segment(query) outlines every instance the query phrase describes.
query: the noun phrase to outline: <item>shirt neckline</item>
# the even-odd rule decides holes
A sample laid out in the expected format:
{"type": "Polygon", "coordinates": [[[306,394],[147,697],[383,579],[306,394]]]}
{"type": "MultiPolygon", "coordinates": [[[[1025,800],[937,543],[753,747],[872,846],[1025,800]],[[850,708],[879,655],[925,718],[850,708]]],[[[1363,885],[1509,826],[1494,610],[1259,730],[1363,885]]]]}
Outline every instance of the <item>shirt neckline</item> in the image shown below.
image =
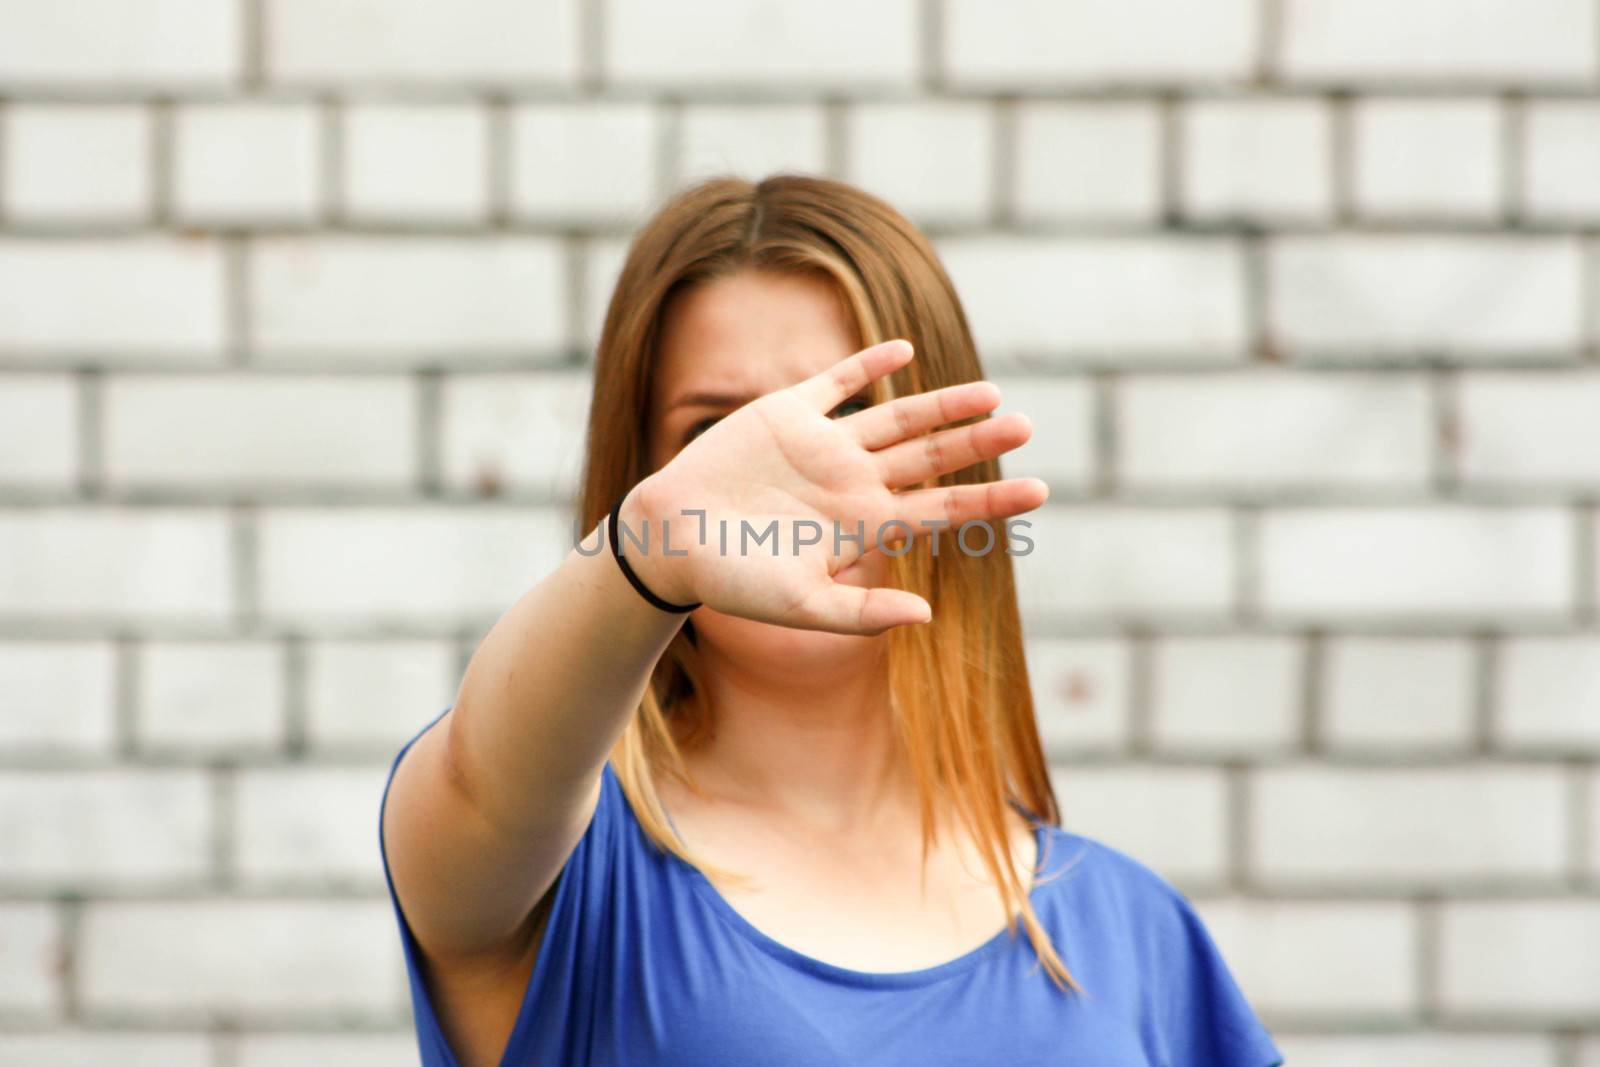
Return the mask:
{"type": "MultiPolygon", "coordinates": [[[[1014,937],[1011,930],[1004,927],[983,943],[951,959],[922,968],[897,971],[868,971],[845,967],[806,954],[778,940],[755,925],[733,906],[702,871],[677,855],[670,855],[668,860],[686,873],[695,892],[715,914],[764,953],[793,968],[834,983],[869,988],[906,988],[930,984],[972,969],[1008,947],[1014,937]]],[[[1036,895],[1041,887],[1039,875],[1046,857],[1048,826],[1018,805],[1014,805],[1032,826],[1036,852],[1027,895],[1030,903],[1037,904],[1036,895]]],[[[662,810],[673,833],[681,845],[687,846],[664,805],[662,810]]]]}

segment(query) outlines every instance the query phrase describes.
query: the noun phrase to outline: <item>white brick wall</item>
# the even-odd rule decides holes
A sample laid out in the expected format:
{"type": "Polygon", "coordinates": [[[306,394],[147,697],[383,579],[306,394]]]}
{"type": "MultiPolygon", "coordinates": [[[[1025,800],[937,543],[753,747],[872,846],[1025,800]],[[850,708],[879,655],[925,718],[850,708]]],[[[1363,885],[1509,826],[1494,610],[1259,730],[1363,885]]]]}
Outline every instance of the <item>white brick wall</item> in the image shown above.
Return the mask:
{"type": "Polygon", "coordinates": [[[103,394],[107,482],[117,490],[187,490],[224,495],[244,491],[329,490],[390,490],[407,488],[415,476],[416,400],[413,382],[397,377],[260,376],[232,374],[196,376],[120,376],[107,381],[103,394]],[[183,441],[206,441],[204,452],[183,447],[183,441]]]}
{"type": "Polygon", "coordinates": [[[235,6],[204,0],[75,0],[42,14],[27,0],[5,0],[0,5],[0,23],[7,31],[0,35],[0,87],[23,90],[90,89],[99,92],[137,93],[217,88],[237,78],[240,72],[241,11],[235,6]]]}
{"type": "Polygon", "coordinates": [[[1266,883],[1290,886],[1312,883],[1334,885],[1450,886],[1476,880],[1555,883],[1568,869],[1568,786],[1559,768],[1520,765],[1401,768],[1319,768],[1284,765],[1261,770],[1252,783],[1252,845],[1257,877],[1266,883]]]}
{"type": "Polygon", "coordinates": [[[471,0],[448,7],[424,4],[393,5],[385,0],[275,0],[265,6],[265,68],[270,80],[292,86],[341,87],[364,85],[415,87],[459,85],[569,87],[577,72],[578,3],[572,0],[527,5],[516,0],[471,0]]]}
{"type": "Polygon", "coordinates": [[[480,221],[487,215],[489,190],[487,172],[488,114],[482,107],[447,104],[441,105],[358,104],[344,114],[345,185],[342,191],[345,214],[353,220],[367,222],[403,221],[457,223],[480,221]]]}
{"type": "Polygon", "coordinates": [[[320,125],[315,109],[306,103],[185,106],[174,116],[173,210],[186,221],[221,223],[308,223],[319,210],[320,125]]]}
{"type": "Polygon", "coordinates": [[[1015,210],[1019,218],[1031,222],[1071,222],[1084,225],[1152,224],[1162,211],[1162,132],[1160,111],[1154,103],[1136,100],[1086,104],[1051,102],[1019,102],[1016,109],[1015,210]]]}
{"type": "Polygon", "coordinates": [[[1002,4],[976,0],[952,0],[945,25],[947,69],[952,80],[963,87],[1036,89],[1070,85],[1237,82],[1252,74],[1260,29],[1258,6],[1245,0],[1224,0],[1203,6],[1175,0],[1135,0],[1116,4],[1107,0],[1065,3],[1048,0],[1015,0],[1002,4]]]}
{"type": "Polygon", "coordinates": [[[0,290],[8,296],[0,305],[0,352],[20,361],[45,359],[102,362],[140,357],[158,363],[215,361],[225,338],[226,309],[223,297],[223,260],[216,242],[210,238],[154,236],[128,239],[41,240],[0,238],[0,290]]]}
{"type": "Polygon", "coordinates": [[[288,1018],[321,1021],[390,1021],[397,1015],[403,992],[400,946],[388,900],[220,900],[156,902],[104,902],[87,908],[79,934],[86,949],[77,978],[85,1011],[109,1021],[145,1015],[182,1024],[228,1018],[268,1024],[288,1018]]]}
{"type": "Polygon", "coordinates": [[[113,770],[16,770],[0,781],[0,792],[6,811],[30,813],[28,819],[7,821],[7,862],[0,883],[9,890],[148,890],[195,884],[209,873],[211,818],[207,778],[199,769],[127,769],[113,770]]]}
{"type": "Polygon", "coordinates": [[[1600,212],[1600,108],[1590,101],[1558,99],[1533,102],[1527,109],[1527,152],[1523,162],[1524,208],[1531,217],[1546,219],[1591,219],[1600,212]]]}
{"type": "Polygon", "coordinates": [[[1394,638],[1351,635],[1334,638],[1325,644],[1319,692],[1321,741],[1331,749],[1372,753],[1422,751],[1460,752],[1471,747],[1474,737],[1476,659],[1470,642],[1459,638],[1412,637],[1394,638]]]}
{"type": "Polygon", "coordinates": [[[182,752],[203,755],[271,751],[283,742],[283,651],[278,645],[259,641],[217,641],[195,642],[157,641],[143,646],[137,665],[138,695],[135,731],[139,748],[155,753],[182,752]]]}
{"type": "Polygon", "coordinates": [[[338,236],[321,238],[266,238],[253,247],[250,301],[255,343],[266,360],[318,365],[329,360],[388,363],[443,360],[466,353],[506,357],[547,353],[567,340],[561,293],[563,272],[558,248],[552,238],[415,238],[338,236]]]}
{"type": "Polygon", "coordinates": [[[1421,997],[1418,977],[1419,919],[1411,906],[1401,902],[1356,902],[1250,901],[1227,899],[1202,904],[1198,910],[1253,1005],[1261,1011],[1308,1020],[1356,1016],[1368,1020],[1404,1020],[1416,1013],[1421,997]]]}
{"type": "Polygon", "coordinates": [[[1193,361],[1236,358],[1245,343],[1244,272],[1238,244],[1221,238],[1135,238],[1093,241],[984,237],[949,239],[939,250],[967,309],[980,352],[998,364],[1010,359],[1114,361],[1159,358],[1193,361]]]}
{"type": "Polygon", "coordinates": [[[8,149],[2,162],[7,214],[18,222],[39,223],[93,220],[100,223],[140,222],[152,208],[151,133],[148,112],[138,107],[117,104],[97,106],[19,105],[7,110],[0,132],[8,149]]]}
{"type": "Polygon", "coordinates": [[[0,0],[0,814],[0,1064],[207,1067],[415,1063],[399,944],[375,857],[378,790],[395,750],[450,703],[482,629],[568,549],[596,338],[630,236],[667,193],[705,173],[835,174],[882,195],[926,229],[956,284],[988,372],[1036,432],[1003,468],[1051,484],[1017,568],[1038,717],[1068,826],[1128,852],[1188,890],[1295,1067],[1600,1067],[1600,236],[1600,0],[890,0],[884,3],[286,0],[0,0]]]}
{"type": "Polygon", "coordinates": [[[1282,68],[1289,79],[1338,83],[1399,82],[1417,84],[1445,82],[1487,82],[1501,84],[1585,84],[1597,74],[1595,7],[1586,0],[1409,0],[1401,5],[1379,0],[1285,0],[1282,68]]]}
{"type": "Polygon", "coordinates": [[[1296,353],[1415,358],[1441,352],[1471,357],[1562,354],[1583,342],[1581,258],[1578,242],[1573,238],[1385,233],[1279,238],[1269,247],[1269,284],[1274,295],[1268,327],[1276,343],[1296,353]]]}
{"type": "Polygon", "coordinates": [[[22,641],[0,643],[0,753],[108,754],[116,739],[116,661],[114,645],[103,641],[22,641]]]}
{"type": "Polygon", "coordinates": [[[1446,1013],[1465,1018],[1517,1018],[1584,1022],[1600,1014],[1600,953],[1593,951],[1600,942],[1600,905],[1590,899],[1512,900],[1460,901],[1443,905],[1440,924],[1441,954],[1440,1004],[1446,1013]]]}
{"type": "Polygon", "coordinates": [[[1331,123],[1328,105],[1315,98],[1201,99],[1183,106],[1179,127],[1184,160],[1180,207],[1188,215],[1197,219],[1248,218],[1289,222],[1320,220],[1330,213],[1332,204],[1331,123]]]}
{"type": "Polygon", "coordinates": [[[1129,491],[1158,492],[1269,494],[1371,490],[1420,491],[1426,486],[1431,455],[1430,404],[1425,382],[1414,375],[1308,374],[1271,370],[1213,375],[1148,375],[1127,382],[1118,392],[1119,483],[1129,491]]]}
{"type": "Polygon", "coordinates": [[[1436,221],[1485,221],[1503,207],[1505,185],[1501,151],[1504,114],[1495,100],[1485,98],[1443,99],[1374,96],[1357,98],[1350,110],[1353,208],[1359,215],[1377,219],[1436,221]]]}
{"type": "Polygon", "coordinates": [[[63,375],[16,375],[11,377],[4,392],[0,394],[0,485],[65,491],[72,488],[79,465],[79,427],[77,392],[73,380],[63,375]]]}

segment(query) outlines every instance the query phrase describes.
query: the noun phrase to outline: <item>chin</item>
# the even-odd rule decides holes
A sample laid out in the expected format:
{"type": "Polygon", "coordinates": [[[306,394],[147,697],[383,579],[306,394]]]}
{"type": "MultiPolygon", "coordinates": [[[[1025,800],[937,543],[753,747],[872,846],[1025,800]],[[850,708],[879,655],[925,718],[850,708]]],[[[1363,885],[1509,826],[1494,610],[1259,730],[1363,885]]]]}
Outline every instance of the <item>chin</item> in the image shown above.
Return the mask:
{"type": "Polygon", "coordinates": [[[692,616],[697,642],[703,650],[744,672],[769,677],[782,677],[815,684],[829,673],[857,670],[883,653],[888,634],[866,636],[797,629],[733,616],[702,608],[692,616]]]}

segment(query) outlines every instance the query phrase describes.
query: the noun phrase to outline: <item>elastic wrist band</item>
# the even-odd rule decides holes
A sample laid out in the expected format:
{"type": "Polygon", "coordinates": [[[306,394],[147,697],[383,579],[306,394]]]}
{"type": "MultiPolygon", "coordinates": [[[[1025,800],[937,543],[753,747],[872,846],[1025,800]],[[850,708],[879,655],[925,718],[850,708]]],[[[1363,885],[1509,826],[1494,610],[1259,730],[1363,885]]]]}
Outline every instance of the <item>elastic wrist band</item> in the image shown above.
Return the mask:
{"type": "Polygon", "coordinates": [[[644,599],[657,608],[670,613],[689,613],[702,606],[699,602],[683,606],[673,604],[659,597],[646,587],[622,555],[618,530],[620,508],[628,492],[624,491],[610,511],[607,522],[607,532],[612,554],[616,560],[623,574],[644,599]]]}

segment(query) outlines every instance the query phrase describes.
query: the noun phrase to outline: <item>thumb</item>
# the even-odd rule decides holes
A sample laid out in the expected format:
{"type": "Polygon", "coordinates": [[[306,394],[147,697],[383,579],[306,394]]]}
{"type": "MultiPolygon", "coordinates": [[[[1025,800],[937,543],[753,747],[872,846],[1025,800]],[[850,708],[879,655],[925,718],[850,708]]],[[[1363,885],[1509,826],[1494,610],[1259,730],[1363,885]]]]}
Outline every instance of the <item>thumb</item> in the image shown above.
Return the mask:
{"type": "Polygon", "coordinates": [[[806,598],[786,624],[804,628],[851,634],[876,635],[894,626],[927,622],[931,620],[931,607],[922,597],[906,591],[887,587],[864,588],[837,582],[827,582],[806,598]]]}

